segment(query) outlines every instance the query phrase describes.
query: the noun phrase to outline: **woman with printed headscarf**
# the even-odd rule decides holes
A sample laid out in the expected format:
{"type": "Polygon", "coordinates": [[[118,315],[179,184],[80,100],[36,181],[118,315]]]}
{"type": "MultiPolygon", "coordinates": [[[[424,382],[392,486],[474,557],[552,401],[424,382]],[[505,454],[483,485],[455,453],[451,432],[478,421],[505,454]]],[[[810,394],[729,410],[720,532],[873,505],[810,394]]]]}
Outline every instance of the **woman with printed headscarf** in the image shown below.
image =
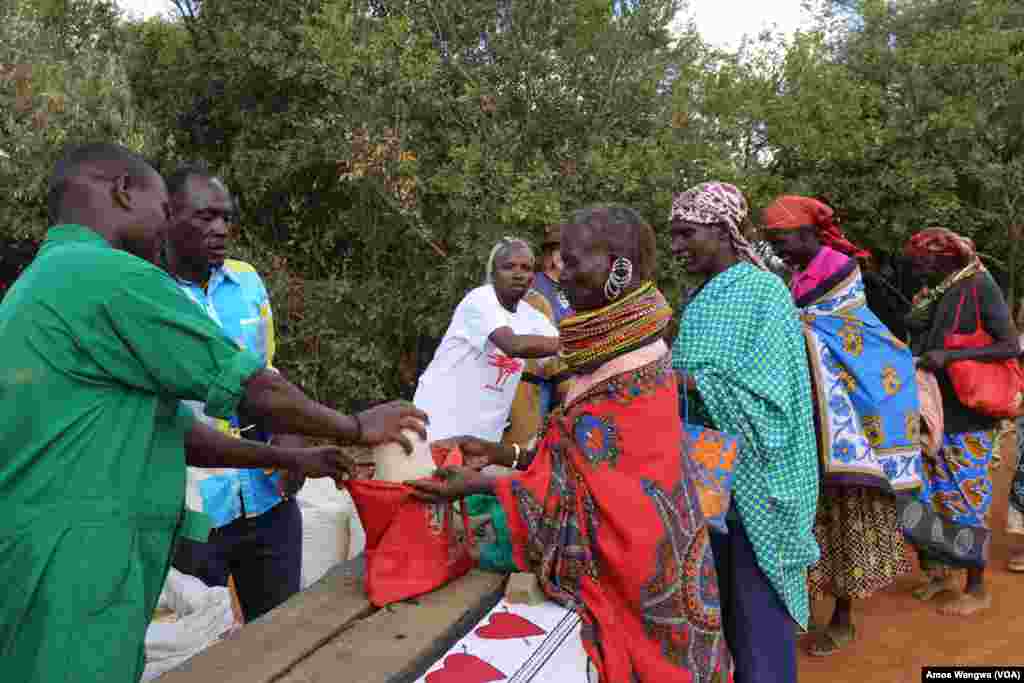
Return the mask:
{"type": "Polygon", "coordinates": [[[922,566],[930,578],[915,591],[915,597],[926,601],[948,593],[957,593],[950,571],[950,564],[968,554],[971,560],[964,592],[943,600],[939,612],[950,616],[968,616],[991,606],[991,597],[983,581],[990,536],[988,520],[993,494],[990,468],[996,448],[996,435],[1001,420],[968,408],[958,397],[947,370],[952,362],[966,360],[997,362],[1013,358],[1021,353],[1017,336],[1004,295],[979,258],[972,240],[945,228],[934,227],[915,234],[904,249],[916,274],[925,278],[928,285],[915,296],[908,320],[913,349],[920,365],[936,373],[943,401],[944,431],[942,447],[936,458],[924,459],[924,481],[919,499],[925,510],[915,510],[915,519],[933,520],[942,533],[931,532],[931,547],[918,549],[922,566]],[[946,336],[952,333],[973,334],[979,325],[995,340],[991,346],[958,350],[946,350],[946,336]]]}
{"type": "Polygon", "coordinates": [[[734,659],[736,683],[790,683],[796,680],[796,627],[806,630],[809,619],[807,569],[820,558],[812,530],[818,495],[818,475],[809,369],[801,327],[791,296],[781,279],[767,271],[742,232],[748,217],[748,204],[738,188],[724,183],[706,183],[674,196],[671,215],[672,251],[689,273],[705,280],[684,309],[673,351],[673,364],[684,382],[692,421],[743,438],[736,467],[731,509],[727,513],[728,535],[711,534],[719,579],[724,633],[734,659]]]}
{"type": "Polygon", "coordinates": [[[532,284],[534,269],[534,255],[526,241],[514,238],[504,238],[492,249],[487,266],[487,283],[470,291],[458,305],[448,328],[432,360],[420,378],[414,400],[416,406],[432,417],[427,429],[429,442],[467,435],[494,441],[501,440],[524,366],[522,359],[554,357],[558,352],[558,331],[546,316],[522,300],[532,284]]]}
{"type": "Polygon", "coordinates": [[[895,337],[868,307],[860,263],[870,261],[870,253],[852,244],[835,223],[833,209],[816,199],[783,195],[763,211],[763,230],[775,253],[794,271],[790,286],[803,323],[812,373],[822,486],[814,532],[823,556],[808,572],[811,598],[835,597],[836,603],[830,623],[816,633],[808,653],[817,656],[831,655],[853,641],[856,632],[852,619],[852,600],[866,598],[910,572],[894,494],[920,487],[920,416],[914,362],[909,348],[895,337]]]}

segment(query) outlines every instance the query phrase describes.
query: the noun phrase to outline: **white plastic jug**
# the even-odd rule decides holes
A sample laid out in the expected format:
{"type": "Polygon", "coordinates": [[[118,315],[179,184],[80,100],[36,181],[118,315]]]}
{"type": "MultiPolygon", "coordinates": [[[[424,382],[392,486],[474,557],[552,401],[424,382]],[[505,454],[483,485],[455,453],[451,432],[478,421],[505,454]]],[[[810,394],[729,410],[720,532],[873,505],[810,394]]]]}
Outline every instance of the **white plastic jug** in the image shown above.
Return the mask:
{"type": "Polygon", "coordinates": [[[413,453],[407,454],[401,444],[393,442],[378,446],[373,449],[373,453],[375,464],[375,472],[374,479],[389,482],[401,482],[430,477],[436,469],[429,443],[420,437],[418,433],[408,430],[403,430],[403,434],[408,438],[414,447],[413,453]]]}

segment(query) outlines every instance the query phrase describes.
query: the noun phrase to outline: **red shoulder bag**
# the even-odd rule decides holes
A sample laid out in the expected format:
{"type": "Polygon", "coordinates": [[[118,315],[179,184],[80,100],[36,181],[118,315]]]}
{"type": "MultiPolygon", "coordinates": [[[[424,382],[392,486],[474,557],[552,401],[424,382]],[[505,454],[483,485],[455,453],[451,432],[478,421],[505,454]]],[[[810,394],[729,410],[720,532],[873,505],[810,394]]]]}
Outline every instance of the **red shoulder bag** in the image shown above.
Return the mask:
{"type": "MultiPolygon", "coordinates": [[[[983,361],[965,360],[952,362],[945,369],[960,401],[968,408],[995,418],[1008,418],[1020,416],[1024,402],[1024,376],[1018,360],[1014,358],[1002,361],[983,361]]],[[[993,345],[996,341],[982,326],[977,286],[973,291],[976,310],[976,330],[971,334],[958,334],[961,313],[966,297],[966,291],[962,294],[957,310],[952,332],[945,336],[944,345],[950,351],[981,348],[993,345]]]]}

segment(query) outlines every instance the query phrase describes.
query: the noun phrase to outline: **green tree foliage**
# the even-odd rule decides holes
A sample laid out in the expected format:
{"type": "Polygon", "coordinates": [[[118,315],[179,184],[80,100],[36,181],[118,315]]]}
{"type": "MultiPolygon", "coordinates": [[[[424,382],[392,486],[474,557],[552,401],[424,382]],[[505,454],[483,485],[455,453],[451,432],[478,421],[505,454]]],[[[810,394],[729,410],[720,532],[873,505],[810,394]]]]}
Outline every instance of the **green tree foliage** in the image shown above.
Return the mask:
{"type": "Polygon", "coordinates": [[[485,256],[498,237],[515,233],[536,240],[544,227],[584,204],[612,201],[636,206],[652,221],[663,225],[680,170],[690,165],[670,126],[671,101],[667,94],[670,67],[694,61],[699,46],[691,35],[674,45],[666,28],[677,7],[671,0],[645,2],[617,17],[608,2],[405,2],[220,0],[185,11],[179,23],[151,22],[137,28],[140,38],[131,59],[133,89],[151,117],[176,133],[159,156],[168,161],[202,156],[219,167],[242,199],[244,244],[262,271],[288,275],[277,287],[287,369],[306,386],[328,398],[384,398],[400,391],[398,365],[402,352],[414,349],[419,335],[441,336],[459,299],[482,280],[485,256]]]}
{"type": "Polygon", "coordinates": [[[0,182],[7,191],[0,210],[7,235],[40,235],[45,225],[45,174],[66,141],[105,138],[128,143],[169,171],[180,161],[202,159],[214,165],[241,199],[240,256],[254,263],[269,282],[280,328],[282,368],[319,398],[336,403],[389,398],[409,389],[408,356],[421,336],[440,337],[458,300],[482,279],[486,254],[497,238],[512,233],[539,241],[543,227],[592,202],[634,205],[658,230],[662,241],[661,286],[674,298],[682,284],[668,259],[664,230],[672,193],[711,178],[733,181],[746,191],[756,210],[780,192],[821,196],[838,209],[850,237],[876,250],[893,251],[916,229],[943,224],[973,236],[1000,276],[1016,273],[1014,250],[1007,248],[1007,226],[1024,222],[1022,46],[1024,15],[1013,0],[815,0],[815,29],[785,40],[767,33],[748,41],[734,54],[709,49],[691,29],[673,37],[666,28],[679,9],[677,0],[642,0],[617,13],[612,1],[477,0],[168,0],[178,17],[125,23],[110,0],[18,0],[0,9],[0,182]]]}
{"type": "Polygon", "coordinates": [[[0,193],[0,221],[6,237],[39,237],[46,228],[46,177],[63,145],[70,140],[115,140],[142,152],[150,146],[155,130],[137,115],[123,64],[118,56],[123,46],[118,10],[112,0],[16,0],[0,4],[0,193]]]}
{"type": "Polygon", "coordinates": [[[902,2],[863,0],[858,2],[824,3],[818,8],[818,30],[802,34],[785,44],[770,35],[747,47],[745,54],[725,56],[708,72],[700,102],[706,119],[714,122],[731,152],[740,179],[759,203],[782,191],[822,196],[840,211],[848,232],[870,248],[893,251],[913,232],[931,225],[945,225],[973,237],[1000,276],[1014,273],[1008,249],[1008,226],[1021,223],[1022,68],[1024,64],[1024,16],[1017,3],[1001,0],[913,0],[902,2]],[[832,11],[842,3],[843,14],[832,11]]]}

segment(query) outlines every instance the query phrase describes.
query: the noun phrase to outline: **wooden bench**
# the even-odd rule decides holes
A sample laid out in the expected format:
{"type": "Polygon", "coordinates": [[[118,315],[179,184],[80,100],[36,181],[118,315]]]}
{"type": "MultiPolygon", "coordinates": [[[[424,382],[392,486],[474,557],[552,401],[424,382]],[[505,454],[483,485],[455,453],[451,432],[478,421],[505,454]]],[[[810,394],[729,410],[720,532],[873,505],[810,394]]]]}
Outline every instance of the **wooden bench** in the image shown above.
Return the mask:
{"type": "Polygon", "coordinates": [[[318,582],[258,620],[248,624],[234,636],[216,644],[158,679],[159,683],[342,683],[370,683],[374,682],[409,683],[417,679],[500,600],[506,576],[475,570],[433,593],[377,610],[368,603],[363,587],[364,561],[359,557],[335,568],[318,582]]]}

